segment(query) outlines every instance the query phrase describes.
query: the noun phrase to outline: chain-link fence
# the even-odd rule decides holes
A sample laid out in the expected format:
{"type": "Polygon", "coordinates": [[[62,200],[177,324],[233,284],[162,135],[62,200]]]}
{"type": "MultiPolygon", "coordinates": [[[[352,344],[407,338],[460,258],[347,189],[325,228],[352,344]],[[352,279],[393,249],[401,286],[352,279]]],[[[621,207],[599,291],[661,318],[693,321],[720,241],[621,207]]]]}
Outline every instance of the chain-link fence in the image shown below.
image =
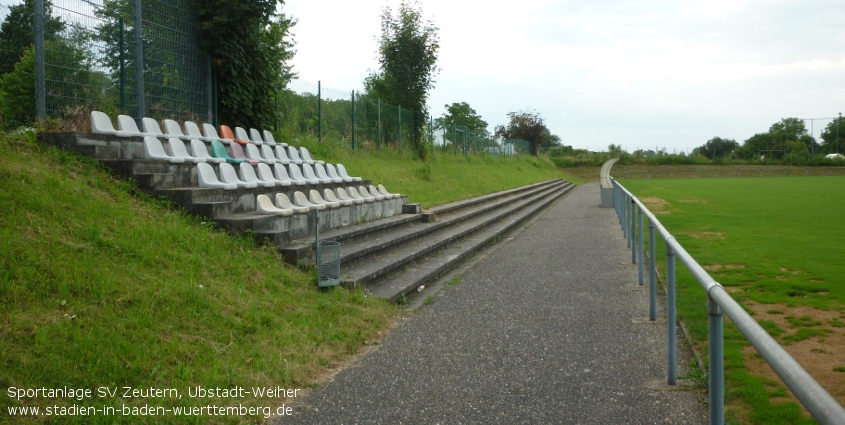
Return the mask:
{"type": "MultiPolygon", "coordinates": [[[[411,111],[361,95],[357,92],[340,90],[324,87],[320,82],[316,84],[301,80],[293,80],[286,89],[278,91],[276,116],[276,128],[285,139],[294,139],[306,133],[318,139],[341,140],[352,149],[363,149],[378,150],[386,147],[400,151],[411,148],[411,136],[417,116],[411,111]]],[[[432,149],[446,154],[461,155],[477,155],[484,154],[505,155],[530,154],[530,144],[520,140],[496,140],[485,134],[470,131],[463,127],[448,127],[436,128],[430,119],[426,124],[426,135],[430,141],[432,149]]]]}
{"type": "Polygon", "coordinates": [[[36,116],[46,118],[64,118],[86,123],[91,110],[100,110],[110,115],[125,114],[139,119],[143,116],[181,120],[211,121],[211,68],[207,56],[200,54],[196,15],[188,0],[43,0],[43,14],[36,13],[39,1],[27,1],[23,7],[34,8],[28,16],[36,21],[33,26],[43,36],[43,49],[39,53],[37,37],[29,33],[30,40],[35,39],[34,60],[35,74],[36,116]]]}

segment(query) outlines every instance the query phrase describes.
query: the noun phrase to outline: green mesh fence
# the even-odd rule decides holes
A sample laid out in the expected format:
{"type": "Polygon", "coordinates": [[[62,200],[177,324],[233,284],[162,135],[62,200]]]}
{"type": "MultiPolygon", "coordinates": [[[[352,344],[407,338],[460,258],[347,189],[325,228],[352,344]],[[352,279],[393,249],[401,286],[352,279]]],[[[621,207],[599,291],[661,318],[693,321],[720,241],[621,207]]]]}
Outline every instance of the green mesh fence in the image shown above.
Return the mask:
{"type": "Polygon", "coordinates": [[[86,118],[92,110],[100,110],[112,116],[124,114],[136,117],[172,118],[181,121],[186,119],[204,121],[210,118],[210,68],[207,57],[199,53],[199,42],[196,29],[196,16],[188,0],[55,0],[45,3],[45,22],[59,22],[63,30],[48,39],[45,25],[44,60],[44,87],[47,118],[86,118]],[[136,11],[139,5],[141,12],[141,41],[137,44],[136,11]],[[140,43],[142,55],[135,49],[140,43]],[[143,86],[143,99],[138,97],[143,86]]]}
{"type": "Polygon", "coordinates": [[[460,155],[513,155],[530,154],[530,143],[520,140],[499,140],[492,138],[487,132],[476,132],[461,126],[440,126],[433,131],[433,140],[434,148],[445,154],[460,155]]]}

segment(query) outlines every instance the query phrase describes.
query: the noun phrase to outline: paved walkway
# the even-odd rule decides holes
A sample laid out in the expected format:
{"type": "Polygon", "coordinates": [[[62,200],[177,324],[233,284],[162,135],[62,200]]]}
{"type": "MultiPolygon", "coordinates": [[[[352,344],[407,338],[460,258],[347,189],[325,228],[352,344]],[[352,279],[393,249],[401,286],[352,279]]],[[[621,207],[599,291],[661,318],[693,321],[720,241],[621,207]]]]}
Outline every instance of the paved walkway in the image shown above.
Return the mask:
{"type": "MultiPolygon", "coordinates": [[[[707,423],[702,390],[666,391],[666,332],[664,324],[642,323],[648,312],[648,292],[636,289],[637,274],[613,210],[597,208],[600,201],[598,184],[584,184],[556,203],[527,228],[465,273],[459,285],[451,286],[429,306],[412,315],[386,338],[382,345],[337,374],[331,382],[307,394],[294,405],[294,414],[279,423],[326,424],[493,424],[651,424],[655,423],[690,424],[707,423]]],[[[678,372],[683,373],[685,364],[682,359],[678,372]]]]}

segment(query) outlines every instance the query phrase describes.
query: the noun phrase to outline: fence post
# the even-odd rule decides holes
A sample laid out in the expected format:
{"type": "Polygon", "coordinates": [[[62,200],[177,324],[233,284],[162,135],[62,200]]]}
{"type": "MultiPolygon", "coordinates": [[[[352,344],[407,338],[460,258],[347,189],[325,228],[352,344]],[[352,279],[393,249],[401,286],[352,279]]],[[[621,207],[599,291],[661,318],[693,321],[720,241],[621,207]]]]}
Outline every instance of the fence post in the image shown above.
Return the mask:
{"type": "Polygon", "coordinates": [[[323,144],[323,95],[322,88],[320,84],[320,80],[317,80],[317,141],[323,144]]]}
{"type": "Polygon", "coordinates": [[[650,298],[649,313],[650,321],[656,321],[656,280],[655,235],[654,225],[653,221],[649,218],[649,258],[650,280],[650,285],[649,289],[650,293],[650,298]]]}
{"type": "Polygon", "coordinates": [[[141,0],[134,0],[135,59],[136,77],[136,93],[138,110],[135,117],[138,124],[139,128],[143,128],[142,123],[142,118],[146,115],[145,106],[144,74],[143,38],[142,17],[142,7],[141,0]]]}
{"type": "Polygon", "coordinates": [[[354,153],[355,147],[355,97],[355,93],[353,89],[351,93],[352,109],[352,150],[354,153]]]}
{"type": "Polygon", "coordinates": [[[708,343],[709,347],[709,376],[708,383],[709,385],[710,425],[724,425],[724,349],[723,326],[723,313],[721,309],[708,293],[707,304],[707,308],[709,319],[709,339],[708,343]]]}
{"type": "Polygon", "coordinates": [[[642,208],[638,208],[638,216],[639,220],[638,229],[638,247],[639,265],[638,269],[639,273],[639,280],[638,282],[640,286],[644,286],[644,246],[643,215],[642,208]]]}
{"type": "Polygon", "coordinates": [[[630,233],[629,231],[632,253],[632,264],[637,264],[636,251],[637,247],[636,246],[636,232],[637,228],[636,223],[636,206],[633,196],[630,199],[630,233]]]}
{"type": "Polygon", "coordinates": [[[627,194],[623,193],[623,205],[624,213],[623,234],[626,239],[627,248],[631,248],[630,233],[630,204],[629,199],[627,194]]]}
{"type": "Polygon", "coordinates": [[[35,64],[36,120],[39,121],[46,119],[46,101],[45,78],[44,43],[44,0],[35,0],[34,23],[34,44],[35,64]]]}
{"type": "Polygon", "coordinates": [[[380,150],[380,144],[382,136],[381,119],[381,101],[379,98],[377,101],[378,106],[377,121],[377,134],[378,132],[377,141],[377,150],[380,150]]]}
{"type": "Polygon", "coordinates": [[[676,385],[677,381],[677,350],[676,307],[676,256],[667,239],[666,244],[667,268],[667,339],[668,345],[667,350],[668,354],[667,365],[667,385],[676,385]]]}
{"type": "Polygon", "coordinates": [[[400,105],[398,108],[398,125],[399,147],[399,151],[401,154],[402,142],[402,109],[400,105]]]}
{"type": "Polygon", "coordinates": [[[119,20],[119,93],[120,110],[121,114],[125,113],[125,58],[124,49],[125,51],[124,40],[124,20],[121,16],[119,20]]]}

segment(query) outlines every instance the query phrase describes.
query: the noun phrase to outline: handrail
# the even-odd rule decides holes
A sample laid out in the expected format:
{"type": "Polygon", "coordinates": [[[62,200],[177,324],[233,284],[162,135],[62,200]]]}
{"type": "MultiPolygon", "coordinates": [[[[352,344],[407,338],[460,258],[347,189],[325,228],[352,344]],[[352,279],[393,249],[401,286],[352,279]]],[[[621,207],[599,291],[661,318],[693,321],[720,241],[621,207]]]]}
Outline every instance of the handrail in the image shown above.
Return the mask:
{"type": "Polygon", "coordinates": [[[821,424],[845,424],[845,409],[758,324],[695,260],[680,244],[638,198],[610,176],[614,189],[614,202],[623,232],[632,250],[632,262],[637,263],[637,250],[640,256],[639,273],[639,284],[644,285],[643,254],[643,214],[648,218],[651,273],[650,286],[650,320],[655,321],[656,292],[654,283],[656,270],[654,264],[655,228],[665,241],[667,256],[667,332],[669,348],[668,363],[668,385],[675,385],[676,356],[675,283],[675,258],[679,259],[708,294],[709,334],[708,338],[710,366],[708,373],[710,403],[710,424],[724,425],[724,387],[723,314],[727,314],[734,324],[815,419],[821,424]]]}

